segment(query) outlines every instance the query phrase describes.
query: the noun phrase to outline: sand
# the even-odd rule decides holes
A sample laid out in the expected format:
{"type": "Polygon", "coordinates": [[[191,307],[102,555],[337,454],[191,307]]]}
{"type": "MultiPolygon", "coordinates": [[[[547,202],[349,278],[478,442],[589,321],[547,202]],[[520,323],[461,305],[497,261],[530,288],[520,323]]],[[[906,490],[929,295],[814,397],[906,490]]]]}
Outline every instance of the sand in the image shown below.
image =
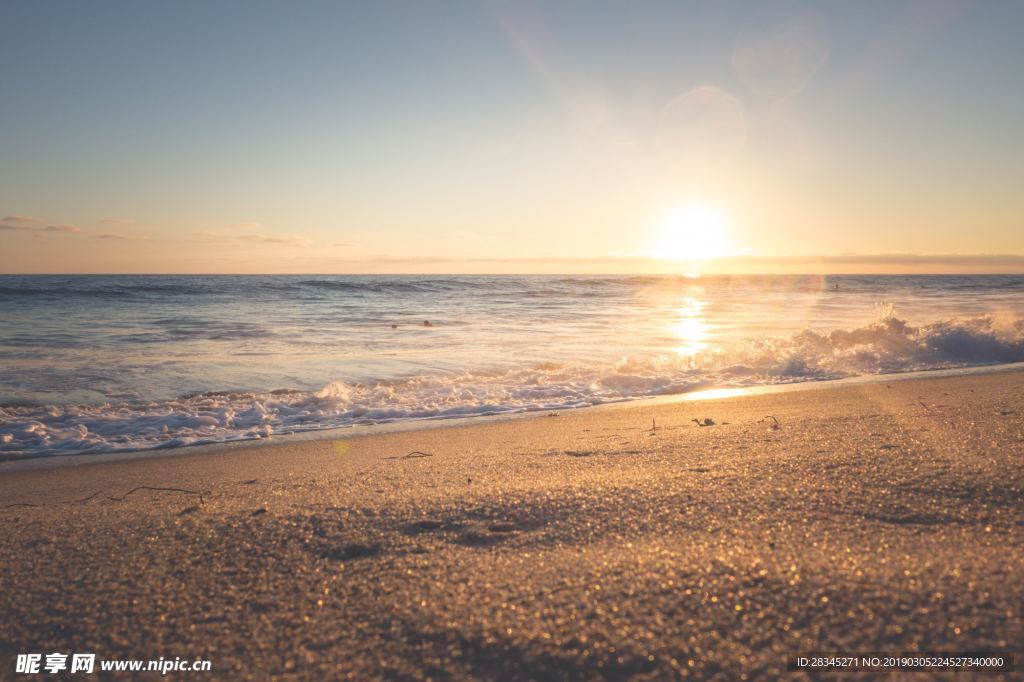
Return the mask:
{"type": "Polygon", "coordinates": [[[695,402],[639,403],[500,422],[350,438],[144,456],[127,461],[41,468],[9,467],[0,470],[0,631],[1,677],[11,676],[17,652],[96,652],[100,658],[207,658],[213,663],[213,679],[458,678],[549,679],[719,677],[724,680],[785,675],[788,654],[803,651],[1017,651],[1024,645],[1024,372],[985,375],[855,384],[695,402]]]}

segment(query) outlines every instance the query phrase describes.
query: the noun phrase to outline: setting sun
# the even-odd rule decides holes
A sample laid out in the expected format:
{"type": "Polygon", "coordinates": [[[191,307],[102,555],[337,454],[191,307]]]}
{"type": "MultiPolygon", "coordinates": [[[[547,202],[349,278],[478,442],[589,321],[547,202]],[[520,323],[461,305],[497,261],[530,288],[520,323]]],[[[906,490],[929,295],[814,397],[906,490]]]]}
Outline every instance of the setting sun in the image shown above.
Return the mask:
{"type": "Polygon", "coordinates": [[[728,226],[726,216],[720,209],[702,204],[691,204],[675,208],[664,217],[659,225],[653,257],[672,260],[705,260],[725,255],[728,235],[728,226]]]}

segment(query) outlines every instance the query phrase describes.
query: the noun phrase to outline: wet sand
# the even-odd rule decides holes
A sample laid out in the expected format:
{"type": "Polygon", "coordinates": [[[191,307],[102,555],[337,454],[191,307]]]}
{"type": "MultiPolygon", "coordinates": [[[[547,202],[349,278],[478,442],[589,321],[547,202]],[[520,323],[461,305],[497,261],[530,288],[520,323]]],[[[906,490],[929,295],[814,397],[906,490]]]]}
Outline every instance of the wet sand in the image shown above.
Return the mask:
{"type": "Polygon", "coordinates": [[[692,402],[632,404],[494,423],[209,452],[189,451],[128,461],[0,472],[0,646],[2,678],[11,677],[16,653],[95,652],[99,658],[207,658],[214,674],[193,673],[187,679],[483,678],[528,679],[771,677],[785,674],[788,653],[805,651],[1024,651],[1024,372],[987,375],[871,383],[692,402]]]}

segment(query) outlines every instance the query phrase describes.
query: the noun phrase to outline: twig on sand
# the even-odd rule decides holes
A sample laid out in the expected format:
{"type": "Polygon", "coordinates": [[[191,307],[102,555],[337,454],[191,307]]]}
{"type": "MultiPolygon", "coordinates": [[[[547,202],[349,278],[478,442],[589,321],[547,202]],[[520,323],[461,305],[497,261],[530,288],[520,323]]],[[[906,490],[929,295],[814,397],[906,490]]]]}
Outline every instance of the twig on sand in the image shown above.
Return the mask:
{"type": "Polygon", "coordinates": [[[772,420],[772,423],[768,425],[769,430],[777,430],[781,428],[781,425],[778,419],[773,415],[767,415],[767,416],[759,420],[758,423],[762,423],[770,419],[772,420]]]}
{"type": "Polygon", "coordinates": [[[697,419],[695,418],[691,420],[695,423],[700,427],[706,427],[715,425],[715,421],[711,418],[697,419]]]}
{"type": "MultiPolygon", "coordinates": [[[[52,506],[56,506],[80,504],[87,502],[101,495],[103,491],[101,490],[79,499],[71,500],[59,502],[48,505],[24,502],[8,504],[0,508],[4,509],[21,507],[30,508],[39,508],[52,506]]],[[[198,496],[201,504],[205,502],[202,492],[177,488],[154,487],[148,486],[140,486],[126,492],[122,497],[108,496],[107,499],[114,501],[122,501],[129,495],[140,490],[165,491],[180,492],[190,494],[194,494],[198,496]]]]}
{"type": "Polygon", "coordinates": [[[138,491],[144,490],[153,491],[177,492],[197,495],[201,504],[206,503],[202,492],[198,491],[178,488],[168,487],[138,486],[119,496],[107,496],[109,500],[118,502],[122,501],[130,495],[138,491]]]}
{"type": "Polygon", "coordinates": [[[385,457],[382,459],[389,460],[410,459],[415,458],[419,458],[432,457],[434,454],[420,451],[413,451],[403,456],[397,456],[385,457]]]}
{"type": "Polygon", "coordinates": [[[0,508],[3,509],[23,507],[28,508],[37,508],[47,506],[54,506],[76,504],[80,504],[88,501],[100,495],[102,491],[97,491],[83,498],[54,503],[53,505],[43,505],[25,502],[8,504],[0,508]]]}
{"type": "Polygon", "coordinates": [[[652,419],[652,423],[651,434],[649,434],[653,436],[656,435],[657,431],[656,421],[653,417],[652,419]]]}

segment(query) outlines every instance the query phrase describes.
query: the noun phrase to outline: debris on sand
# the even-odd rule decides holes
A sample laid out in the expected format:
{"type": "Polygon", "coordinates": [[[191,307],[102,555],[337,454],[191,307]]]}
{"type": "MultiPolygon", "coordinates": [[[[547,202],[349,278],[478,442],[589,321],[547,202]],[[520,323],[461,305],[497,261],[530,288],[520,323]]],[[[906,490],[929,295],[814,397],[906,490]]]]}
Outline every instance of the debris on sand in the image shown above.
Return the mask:
{"type": "MultiPolygon", "coordinates": [[[[107,496],[105,499],[116,502],[121,502],[134,493],[140,491],[173,492],[196,495],[200,505],[205,503],[204,491],[200,491],[169,487],[138,486],[119,496],[107,496]]],[[[104,491],[97,491],[83,498],[62,502],[58,502],[51,505],[45,505],[33,503],[13,503],[0,507],[0,509],[5,509],[19,507],[46,507],[50,506],[83,504],[98,497],[104,491]]]]}
{"type": "Polygon", "coordinates": [[[711,418],[707,418],[699,419],[695,418],[691,420],[695,423],[700,427],[706,427],[713,426],[717,423],[711,418]]]}
{"type": "Polygon", "coordinates": [[[204,504],[205,500],[202,491],[191,490],[180,488],[170,487],[138,486],[119,496],[108,496],[106,499],[117,502],[121,502],[134,493],[140,491],[169,492],[175,492],[194,495],[198,496],[199,504],[204,504]]]}
{"type": "Polygon", "coordinates": [[[779,421],[774,415],[767,415],[767,416],[759,420],[758,423],[764,423],[770,419],[771,421],[768,426],[768,430],[778,430],[782,427],[779,421]]]}
{"type": "Polygon", "coordinates": [[[385,457],[382,459],[389,460],[410,459],[415,458],[419,458],[432,457],[434,454],[420,451],[413,451],[403,456],[397,456],[385,457]]]}

